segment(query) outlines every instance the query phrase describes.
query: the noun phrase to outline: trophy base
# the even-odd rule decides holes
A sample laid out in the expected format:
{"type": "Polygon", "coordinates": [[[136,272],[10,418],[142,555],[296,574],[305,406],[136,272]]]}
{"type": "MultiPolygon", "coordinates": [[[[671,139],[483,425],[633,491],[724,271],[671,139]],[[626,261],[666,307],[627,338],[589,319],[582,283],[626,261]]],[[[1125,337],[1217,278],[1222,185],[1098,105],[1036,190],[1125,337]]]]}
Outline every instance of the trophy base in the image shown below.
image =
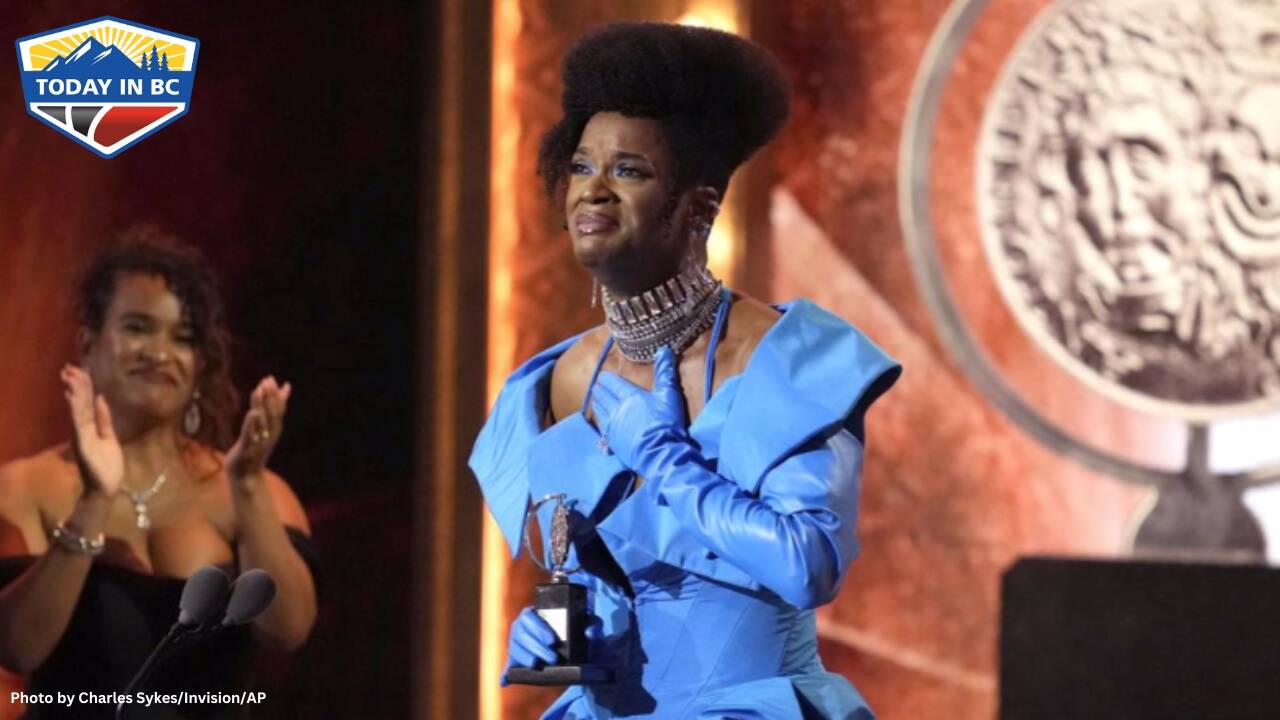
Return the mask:
{"type": "Polygon", "coordinates": [[[547,686],[562,686],[613,683],[613,672],[608,668],[591,665],[555,665],[538,668],[512,667],[507,672],[507,681],[512,684],[547,686]]]}

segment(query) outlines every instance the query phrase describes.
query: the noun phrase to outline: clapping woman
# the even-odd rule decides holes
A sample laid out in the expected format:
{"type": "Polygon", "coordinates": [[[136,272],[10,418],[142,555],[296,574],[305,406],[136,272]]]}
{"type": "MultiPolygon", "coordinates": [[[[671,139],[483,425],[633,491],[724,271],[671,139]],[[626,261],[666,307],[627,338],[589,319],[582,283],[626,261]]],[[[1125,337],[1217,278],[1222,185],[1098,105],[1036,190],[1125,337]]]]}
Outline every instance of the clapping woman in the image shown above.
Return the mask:
{"type": "MultiPolygon", "coordinates": [[[[245,687],[254,647],[290,653],[305,641],[317,616],[307,517],[290,487],[266,465],[281,435],[292,388],[269,376],[252,391],[243,421],[233,426],[236,395],[228,379],[228,336],[212,272],[196,252],[145,228],[95,259],[80,288],[81,325],[78,364],[63,366],[61,377],[73,428],[71,441],[0,467],[0,664],[25,676],[29,692],[120,692],[176,616],[183,581],[204,564],[220,565],[232,576],[254,567],[270,572],[279,587],[275,603],[246,630],[228,632],[205,647],[194,648],[162,667],[149,689],[228,691],[245,687]]],[[[246,708],[216,704],[129,709],[128,717],[241,717],[246,708]]],[[[109,717],[114,705],[77,703],[70,707],[29,704],[28,717],[109,717]]]]}

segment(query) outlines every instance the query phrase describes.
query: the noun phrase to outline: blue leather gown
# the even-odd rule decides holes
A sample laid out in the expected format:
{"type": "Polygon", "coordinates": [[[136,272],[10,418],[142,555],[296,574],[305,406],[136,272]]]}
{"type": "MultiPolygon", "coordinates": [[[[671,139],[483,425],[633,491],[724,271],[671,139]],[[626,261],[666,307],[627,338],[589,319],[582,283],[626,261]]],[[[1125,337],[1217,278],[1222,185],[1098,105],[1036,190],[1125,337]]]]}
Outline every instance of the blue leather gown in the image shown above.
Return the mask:
{"type": "MultiPolygon", "coordinates": [[[[553,493],[566,493],[573,504],[574,535],[569,566],[584,566],[571,579],[588,587],[590,609],[600,622],[591,642],[592,663],[613,668],[615,684],[571,687],[544,713],[543,719],[658,718],[708,720],[712,718],[831,718],[866,720],[874,716],[847,679],[825,671],[818,656],[814,608],[833,598],[859,548],[855,531],[863,447],[863,417],[869,405],[895,382],[902,368],[854,327],[806,300],[779,306],[782,316],[759,342],[744,372],[723,382],[688,430],[702,458],[694,492],[672,502],[663,496],[661,479],[650,478],[635,489],[635,474],[596,444],[600,435],[579,411],[541,430],[554,363],[578,338],[571,338],[532,357],[510,376],[469,458],[489,507],[514,554],[519,555],[528,503],[553,493]]],[[[712,389],[714,349],[708,348],[707,389],[712,389]]],[[[718,337],[728,302],[723,302],[712,337],[718,337]]],[[[538,525],[550,528],[549,503],[538,525]]]]}

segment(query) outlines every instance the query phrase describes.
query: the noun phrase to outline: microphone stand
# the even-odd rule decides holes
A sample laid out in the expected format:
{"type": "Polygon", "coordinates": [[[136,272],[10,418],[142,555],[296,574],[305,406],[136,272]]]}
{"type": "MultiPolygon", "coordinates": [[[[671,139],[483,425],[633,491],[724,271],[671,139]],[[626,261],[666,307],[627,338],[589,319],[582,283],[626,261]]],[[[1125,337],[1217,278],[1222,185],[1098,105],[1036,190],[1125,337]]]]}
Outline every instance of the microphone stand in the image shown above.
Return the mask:
{"type": "Polygon", "coordinates": [[[115,714],[116,720],[122,720],[125,708],[130,703],[125,700],[147,681],[162,657],[166,654],[169,649],[197,633],[201,629],[199,625],[189,628],[186,633],[179,632],[189,627],[180,622],[175,622],[163,639],[159,642],[149,655],[123,691],[121,700],[117,704],[115,714]]]}
{"type": "MultiPolygon", "coordinates": [[[[184,590],[184,597],[179,618],[153,650],[126,687],[116,708],[115,719],[122,720],[125,708],[131,695],[147,680],[161,659],[172,646],[188,639],[202,635],[208,637],[218,634],[231,626],[243,625],[260,615],[275,597],[275,585],[270,575],[260,570],[250,570],[237,579],[236,589],[231,591],[231,597],[223,602],[220,622],[193,622],[188,618],[208,616],[209,605],[195,593],[191,598],[187,597],[188,587],[193,587],[190,579],[184,590]],[[242,579],[247,585],[239,585],[242,579]],[[194,601],[188,608],[188,600],[194,601]]],[[[209,578],[207,572],[202,585],[195,585],[197,593],[202,592],[207,596],[209,578]]],[[[222,588],[225,592],[225,575],[222,588]]]]}

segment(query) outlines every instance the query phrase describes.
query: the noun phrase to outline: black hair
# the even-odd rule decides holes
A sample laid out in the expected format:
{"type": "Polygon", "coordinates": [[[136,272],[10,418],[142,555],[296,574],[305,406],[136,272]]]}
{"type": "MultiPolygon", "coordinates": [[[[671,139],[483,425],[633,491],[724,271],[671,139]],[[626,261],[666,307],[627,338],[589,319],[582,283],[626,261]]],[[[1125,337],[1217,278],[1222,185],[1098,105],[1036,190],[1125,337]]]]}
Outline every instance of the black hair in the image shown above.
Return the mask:
{"type": "Polygon", "coordinates": [[[589,118],[597,112],[617,112],[630,117],[658,119],[677,163],[675,189],[678,194],[697,183],[710,185],[723,197],[733,171],[776,134],[788,118],[789,86],[781,67],[769,52],[757,44],[728,33],[704,28],[658,23],[614,23],[583,36],[570,50],[563,63],[563,118],[543,136],[538,157],[538,175],[543,178],[548,196],[553,197],[564,185],[570,160],[589,118]]]}
{"type": "Polygon", "coordinates": [[[230,335],[225,323],[224,310],[216,279],[206,260],[197,250],[162,232],[153,224],[138,224],[121,234],[116,241],[92,260],[79,284],[79,315],[82,325],[94,334],[101,333],[120,275],[134,273],[163,278],[168,289],[180,300],[185,319],[189,322],[199,364],[195,385],[203,422],[195,438],[216,449],[226,449],[234,436],[232,420],[239,403],[239,397],[230,379],[230,335]]]}

